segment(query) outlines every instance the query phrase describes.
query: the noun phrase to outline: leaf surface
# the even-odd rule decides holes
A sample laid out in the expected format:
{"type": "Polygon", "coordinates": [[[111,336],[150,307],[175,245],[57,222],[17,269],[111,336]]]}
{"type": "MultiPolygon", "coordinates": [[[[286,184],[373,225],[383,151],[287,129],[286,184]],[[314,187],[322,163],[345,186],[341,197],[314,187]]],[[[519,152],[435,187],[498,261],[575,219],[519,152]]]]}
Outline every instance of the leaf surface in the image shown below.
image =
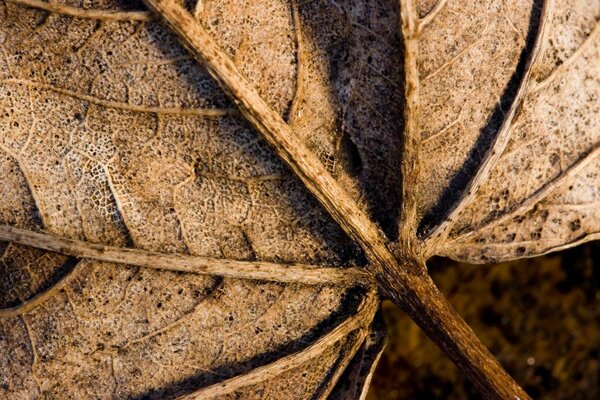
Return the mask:
{"type": "Polygon", "coordinates": [[[600,94],[598,61],[600,41],[598,22],[600,18],[600,5],[596,2],[574,2],[557,2],[549,12],[547,33],[542,40],[539,59],[532,65],[531,80],[527,85],[520,107],[508,131],[509,139],[498,160],[481,186],[474,201],[466,207],[461,219],[454,228],[445,254],[471,262],[499,261],[538,255],[572,246],[595,238],[599,225],[596,203],[598,199],[597,165],[600,94]]]}
{"type": "Polygon", "coordinates": [[[48,397],[175,398],[363,398],[386,337],[375,315],[381,296],[390,296],[458,363],[487,397],[526,397],[437,291],[424,266],[429,256],[442,255],[470,262],[489,262],[542,254],[597,238],[597,191],[600,7],[596,1],[494,1],[481,3],[440,0],[288,1],[284,0],[206,1],[145,0],[152,12],[140,3],[103,0],[82,3],[8,0],[0,8],[0,240],[0,370],[2,395],[14,398],[48,397]]]}
{"type": "MultiPolygon", "coordinates": [[[[21,229],[2,232],[13,241],[2,246],[2,355],[3,397],[20,398],[43,396],[68,397],[169,397],[185,395],[201,388],[211,396],[280,396],[286,389],[292,398],[325,397],[362,344],[378,302],[370,289],[362,289],[346,279],[354,269],[338,274],[337,268],[361,261],[356,250],[259,137],[237,115],[218,87],[166,30],[156,23],[147,11],[110,2],[93,4],[92,8],[29,1],[25,4],[2,4],[2,136],[2,223],[21,229]],[[294,268],[316,270],[317,284],[289,277],[294,268]],[[326,269],[296,264],[311,263],[332,267],[333,276],[326,269]],[[181,270],[182,257],[187,257],[189,268],[181,270]],[[29,233],[42,230],[50,234],[33,236],[29,233]],[[122,251],[128,248],[140,249],[137,253],[122,251]],[[75,384],[59,385],[67,379],[75,384]]],[[[256,14],[251,8],[265,5],[248,4],[247,16],[258,15],[259,21],[237,20],[229,5],[218,2],[197,11],[198,18],[217,28],[212,32],[254,82],[264,98],[283,115],[288,113],[296,88],[296,38],[293,34],[294,15],[288,3],[270,4],[270,14],[256,14]]]]}

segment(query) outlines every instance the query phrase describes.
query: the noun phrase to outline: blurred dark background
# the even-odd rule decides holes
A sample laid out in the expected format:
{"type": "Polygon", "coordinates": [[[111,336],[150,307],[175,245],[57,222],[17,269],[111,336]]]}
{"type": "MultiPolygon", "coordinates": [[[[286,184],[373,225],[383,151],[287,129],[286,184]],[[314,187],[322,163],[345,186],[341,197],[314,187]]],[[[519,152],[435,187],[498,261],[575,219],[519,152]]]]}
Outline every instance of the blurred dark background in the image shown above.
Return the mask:
{"type": "MultiPolygon", "coordinates": [[[[493,265],[467,265],[444,259],[431,260],[429,268],[433,278],[452,304],[474,330],[482,341],[516,380],[535,399],[600,399],[600,243],[591,243],[573,249],[540,257],[493,265]]],[[[470,384],[436,346],[421,332],[419,328],[391,303],[384,303],[389,339],[388,345],[378,365],[367,400],[416,399],[479,399],[470,384]]]]}

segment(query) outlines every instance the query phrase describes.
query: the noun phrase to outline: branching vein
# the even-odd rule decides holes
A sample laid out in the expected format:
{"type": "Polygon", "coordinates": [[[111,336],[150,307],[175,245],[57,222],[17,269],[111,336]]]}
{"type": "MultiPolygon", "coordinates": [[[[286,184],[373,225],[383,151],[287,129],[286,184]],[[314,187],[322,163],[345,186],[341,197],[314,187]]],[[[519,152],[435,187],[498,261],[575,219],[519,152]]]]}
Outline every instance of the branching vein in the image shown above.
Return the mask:
{"type": "Polygon", "coordinates": [[[141,105],[136,105],[123,102],[119,102],[101,99],[97,97],[76,92],[71,90],[58,87],[48,84],[40,83],[32,81],[20,79],[5,79],[0,81],[0,84],[22,85],[33,88],[52,91],[67,96],[75,98],[94,104],[105,107],[119,109],[127,111],[149,113],[162,114],[191,115],[207,117],[221,117],[235,113],[235,110],[231,109],[192,108],[164,107],[149,107],[141,105]]]}
{"type": "Polygon", "coordinates": [[[462,213],[476,198],[479,189],[488,178],[492,170],[496,166],[510,139],[513,121],[529,88],[529,83],[533,67],[540,59],[541,45],[547,33],[552,12],[553,0],[545,0],[535,42],[520,85],[509,111],[505,116],[503,123],[482,161],[480,168],[469,183],[460,197],[449,212],[445,220],[430,232],[426,239],[428,249],[433,252],[447,236],[462,213]]]}
{"type": "Polygon", "coordinates": [[[578,47],[576,51],[559,66],[553,70],[545,79],[539,82],[533,86],[532,91],[536,91],[540,90],[545,87],[551,83],[558,77],[562,75],[585,51],[588,48],[600,37],[600,23],[597,23],[592,31],[582,44],[578,47]]]}
{"type": "Polygon", "coordinates": [[[66,15],[79,18],[83,18],[103,20],[132,21],[149,21],[153,17],[151,13],[144,11],[116,11],[112,10],[84,9],[65,5],[53,2],[49,2],[38,0],[7,0],[7,2],[31,7],[54,13],[66,15]]]}
{"type": "MultiPolygon", "coordinates": [[[[14,307],[8,308],[0,308],[0,318],[6,318],[24,314],[32,310],[48,300],[58,293],[77,277],[79,273],[85,266],[85,262],[81,261],[76,264],[74,268],[53,285],[46,290],[39,293],[30,299],[14,307]]],[[[3,235],[0,227],[0,239],[3,235]]]]}
{"type": "Polygon", "coordinates": [[[401,167],[403,180],[402,185],[402,202],[400,218],[400,239],[405,247],[412,248],[415,242],[418,222],[417,218],[415,188],[417,183],[419,168],[418,156],[421,138],[418,119],[419,113],[419,86],[418,57],[419,53],[418,30],[418,17],[414,0],[400,0],[401,24],[401,34],[403,38],[404,64],[404,73],[405,77],[404,88],[405,93],[403,158],[401,167]]]}
{"type": "Polygon", "coordinates": [[[451,239],[453,243],[463,242],[476,234],[482,230],[494,224],[500,224],[528,211],[567,181],[575,176],[593,161],[598,159],[600,155],[600,142],[593,149],[540,188],[522,201],[522,202],[508,211],[470,230],[451,239]]]}
{"type": "Polygon", "coordinates": [[[109,246],[61,237],[45,233],[31,231],[17,228],[6,225],[0,225],[0,240],[9,241],[32,247],[82,258],[86,258],[115,263],[140,266],[150,268],[244,279],[311,284],[323,284],[344,285],[359,284],[370,285],[371,280],[367,274],[358,268],[330,268],[296,264],[280,264],[265,262],[238,261],[225,259],[218,259],[180,254],[170,254],[109,246]]]}
{"type": "Polygon", "coordinates": [[[398,275],[399,263],[387,246],[387,240],[382,232],[333,177],[321,163],[316,155],[312,153],[279,114],[264,101],[256,90],[238,70],[233,62],[214,41],[210,35],[186,10],[173,0],[146,0],[149,7],[159,14],[200,62],[234,100],[242,113],[272,146],[277,153],[291,168],[331,215],[350,236],[361,244],[371,260],[373,268],[387,270],[388,276],[398,275]]]}
{"type": "Polygon", "coordinates": [[[423,18],[419,20],[418,27],[418,31],[420,32],[428,25],[432,22],[443,9],[446,5],[447,4],[447,0],[439,0],[433,9],[423,18]]]}
{"type": "Polygon", "coordinates": [[[180,400],[191,400],[211,398],[222,396],[247,386],[258,384],[299,366],[317,357],[333,345],[346,337],[352,332],[358,329],[365,330],[372,319],[377,309],[378,302],[374,293],[369,293],[355,314],[340,324],[331,331],[307,347],[297,352],[282,358],[271,364],[257,368],[244,374],[213,385],[209,386],[189,395],[181,397],[180,400]]]}

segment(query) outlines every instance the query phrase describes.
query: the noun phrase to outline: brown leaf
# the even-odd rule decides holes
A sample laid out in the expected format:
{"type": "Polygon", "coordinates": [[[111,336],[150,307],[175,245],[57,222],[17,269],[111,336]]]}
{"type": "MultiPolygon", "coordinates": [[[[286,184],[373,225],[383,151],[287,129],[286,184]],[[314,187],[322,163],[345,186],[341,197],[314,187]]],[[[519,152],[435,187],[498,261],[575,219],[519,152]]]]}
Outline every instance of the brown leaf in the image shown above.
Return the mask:
{"type": "Polygon", "coordinates": [[[557,3],[551,11],[547,28],[548,32],[542,43],[540,58],[532,67],[532,77],[509,133],[510,138],[498,161],[481,187],[476,200],[467,207],[445,254],[473,262],[501,261],[526,256],[533,256],[569,247],[596,238],[599,227],[597,209],[598,134],[600,125],[600,73],[597,60],[600,55],[600,3],[574,1],[557,3]]]}
{"type": "Polygon", "coordinates": [[[595,238],[598,224],[595,212],[598,96],[598,6],[595,2],[511,1],[482,2],[390,0],[288,2],[284,0],[206,1],[145,0],[152,12],[140,4],[101,0],[86,5],[29,0],[4,1],[0,15],[0,133],[0,240],[0,288],[1,391],[7,397],[218,398],[363,398],[384,342],[383,329],[373,320],[381,295],[389,296],[425,330],[488,398],[527,398],[442,297],[426,273],[425,260],[434,254],[480,263],[536,255],[595,238]]]}
{"type": "MultiPolygon", "coordinates": [[[[278,398],[286,382],[295,382],[291,399],[326,395],[363,341],[377,304],[372,292],[357,288],[350,269],[340,274],[335,267],[355,263],[352,248],[319,207],[250,128],[231,110],[231,106],[208,76],[146,11],[121,10],[120,4],[95,4],[93,10],[30,1],[28,5],[3,3],[2,31],[2,148],[2,222],[27,231],[3,230],[13,241],[2,247],[2,355],[3,397],[24,398],[40,396],[86,398],[92,395],[106,398],[179,396],[206,385],[204,392],[226,397],[235,392],[278,398]],[[302,262],[329,265],[331,270],[295,264],[302,262]],[[124,253],[123,246],[147,251],[124,253]],[[33,235],[40,229],[58,236],[33,235]],[[306,282],[308,268],[317,281],[306,282]],[[117,8],[120,15],[102,10],[117,8]]],[[[282,3],[269,16],[269,23],[239,25],[240,42],[235,42],[231,28],[222,33],[247,71],[256,71],[261,94],[283,113],[289,108],[295,80],[295,42],[289,33],[293,20],[289,7],[282,3]],[[256,44],[247,42],[266,27],[256,44]]],[[[225,19],[217,7],[207,7],[201,17],[207,21],[225,19]]]]}
{"type": "Polygon", "coordinates": [[[520,87],[528,78],[528,61],[533,56],[531,52],[539,36],[539,11],[533,2],[505,1],[486,2],[447,2],[420,21],[418,81],[420,91],[419,136],[419,149],[420,171],[416,185],[416,195],[421,234],[429,234],[435,225],[443,224],[448,210],[458,198],[464,188],[483,163],[487,148],[494,142],[502,142],[498,131],[508,114],[520,87]],[[433,156],[442,153],[443,157],[433,156]]]}

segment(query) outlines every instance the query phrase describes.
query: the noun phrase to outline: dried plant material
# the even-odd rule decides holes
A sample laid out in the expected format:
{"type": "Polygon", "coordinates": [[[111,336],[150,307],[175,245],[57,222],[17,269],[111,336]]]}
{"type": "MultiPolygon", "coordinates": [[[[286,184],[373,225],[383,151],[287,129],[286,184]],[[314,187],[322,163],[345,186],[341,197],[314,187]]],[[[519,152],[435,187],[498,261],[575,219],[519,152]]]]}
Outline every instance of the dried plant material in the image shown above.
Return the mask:
{"type": "Polygon", "coordinates": [[[528,91],[524,94],[521,107],[510,128],[509,139],[495,167],[490,170],[488,180],[481,185],[477,199],[466,209],[461,221],[455,228],[448,253],[457,258],[475,262],[497,261],[537,255],[572,246],[595,238],[598,231],[598,165],[600,121],[600,65],[597,61],[600,56],[600,2],[571,1],[556,3],[548,22],[548,34],[541,46],[539,62],[534,65],[528,91]]]}
{"type": "Polygon", "coordinates": [[[445,217],[444,213],[461,192],[457,188],[464,187],[482,162],[482,157],[493,140],[499,142],[503,139],[497,136],[499,128],[510,108],[519,87],[527,78],[527,72],[523,70],[531,54],[526,47],[537,39],[539,14],[534,2],[508,1],[499,0],[487,2],[449,2],[434,16],[420,22],[419,31],[418,83],[419,87],[419,151],[420,168],[415,194],[422,233],[429,233],[430,227],[445,217]],[[444,157],[434,157],[433,153],[448,154],[444,157]]]}
{"type": "MultiPolygon", "coordinates": [[[[115,6],[94,4],[94,11],[53,3],[50,10],[9,3],[3,5],[2,110],[8,114],[2,117],[2,222],[29,231],[43,230],[56,236],[9,230],[2,232],[14,240],[2,249],[2,363],[2,397],[108,398],[181,396],[200,387],[258,374],[254,371],[290,359],[282,375],[305,384],[296,386],[298,399],[329,392],[335,382],[329,374],[343,367],[363,341],[376,306],[376,298],[361,306],[372,293],[353,289],[362,280],[348,281],[351,270],[317,268],[317,280],[307,285],[303,273],[293,278],[294,263],[317,263],[330,267],[352,263],[352,252],[340,233],[260,139],[235,115],[219,89],[165,30],[149,18],[148,11],[107,12],[98,10],[115,6]],[[275,270],[287,283],[272,278],[275,270]],[[297,209],[313,210],[299,216],[297,209]]],[[[294,54],[290,38],[288,47],[272,46],[287,64],[289,80],[278,93],[263,93],[275,102],[291,96],[294,54]]],[[[261,378],[251,388],[273,394],[282,389],[279,384],[261,378]]],[[[283,79],[277,75],[257,78],[270,88],[283,79]]],[[[290,26],[291,13],[280,18],[290,26]]],[[[252,389],[241,385],[232,391],[252,389]]]]}
{"type": "Polygon", "coordinates": [[[456,1],[371,0],[342,2],[269,0],[179,2],[175,0],[146,0],[146,4],[105,0],[90,3],[7,0],[0,10],[0,224],[0,341],[1,395],[13,398],[51,397],[156,398],[363,398],[384,342],[383,326],[374,320],[381,296],[387,296],[404,309],[461,368],[486,398],[528,398],[442,297],[427,274],[424,262],[434,254],[480,263],[539,254],[595,238],[595,167],[598,105],[598,6],[595,2],[505,1],[472,4],[456,1]]]}
{"type": "Polygon", "coordinates": [[[339,381],[336,388],[329,399],[365,399],[378,361],[382,354],[387,341],[385,329],[385,323],[381,315],[376,315],[367,337],[342,376],[339,381]]]}

